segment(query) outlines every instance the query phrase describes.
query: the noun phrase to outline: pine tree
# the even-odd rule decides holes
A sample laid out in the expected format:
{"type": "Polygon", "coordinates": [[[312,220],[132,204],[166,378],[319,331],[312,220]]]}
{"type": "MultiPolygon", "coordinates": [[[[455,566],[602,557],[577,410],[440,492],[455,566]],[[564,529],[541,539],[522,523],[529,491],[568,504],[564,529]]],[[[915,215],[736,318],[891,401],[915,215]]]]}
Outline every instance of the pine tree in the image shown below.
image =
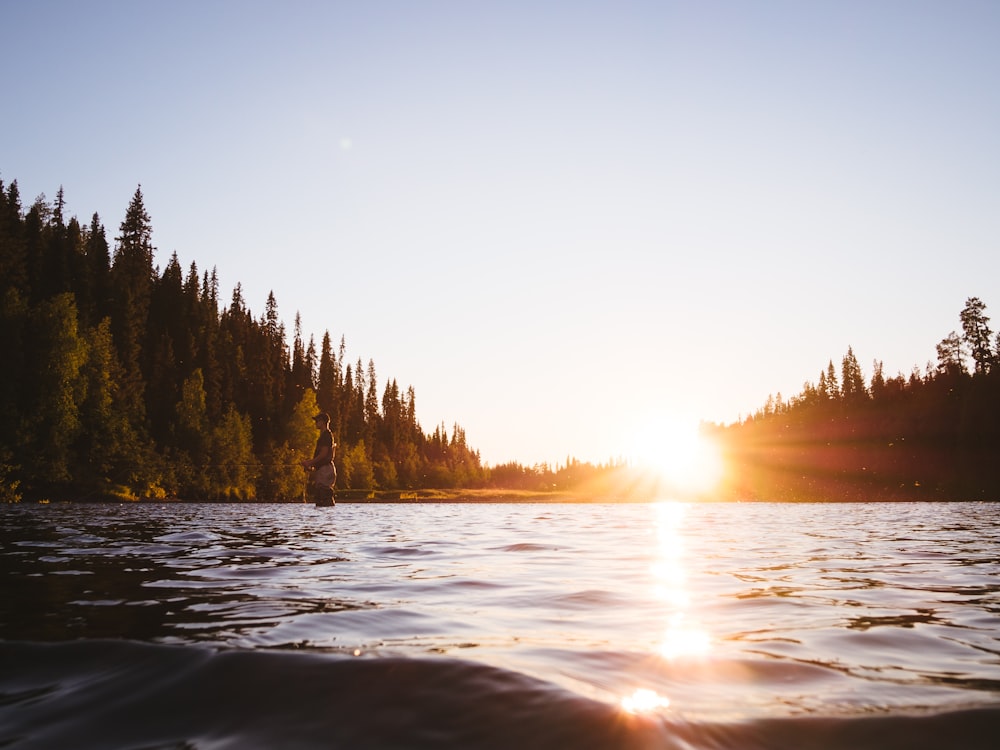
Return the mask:
{"type": "Polygon", "coordinates": [[[79,406],[84,394],[80,372],[86,356],[86,345],[79,335],[75,302],[72,294],[65,293],[40,303],[28,324],[27,351],[28,371],[32,374],[23,392],[25,402],[22,412],[21,439],[25,445],[24,460],[26,476],[36,488],[70,482],[73,472],[71,449],[80,429],[79,406]]]}
{"type": "Polygon", "coordinates": [[[316,395],[318,408],[331,415],[331,430],[336,437],[342,434],[342,423],[339,375],[339,369],[337,361],[333,355],[329,332],[325,332],[322,340],[317,377],[317,390],[316,395]]]}
{"type": "Polygon", "coordinates": [[[199,289],[196,266],[192,263],[190,273],[195,279],[188,278],[187,287],[197,294],[192,295],[195,312],[193,316],[197,349],[194,365],[203,371],[207,413],[210,420],[218,419],[221,415],[223,371],[218,358],[220,331],[220,320],[217,295],[218,287],[214,270],[210,278],[206,271],[199,289]]]}
{"type": "Polygon", "coordinates": [[[123,370],[122,383],[123,399],[129,419],[137,429],[144,429],[145,415],[144,395],[145,385],[143,370],[144,340],[155,273],[153,265],[152,225],[144,204],[140,185],[136,190],[120,228],[120,234],[117,238],[111,274],[112,299],[112,330],[123,370]]]}
{"type": "Polygon", "coordinates": [[[827,397],[831,400],[837,400],[841,397],[841,392],[836,373],[832,360],[830,360],[827,368],[825,382],[827,397]]]}
{"type": "Polygon", "coordinates": [[[248,353],[252,319],[243,299],[241,286],[238,282],[233,291],[230,306],[220,314],[219,334],[216,359],[220,367],[220,391],[216,419],[222,419],[227,408],[232,404],[254,414],[253,418],[259,422],[261,418],[261,410],[255,406],[258,401],[254,396],[253,390],[258,380],[250,376],[249,365],[253,362],[252,353],[248,353]]]}
{"type": "Polygon", "coordinates": [[[22,209],[16,180],[10,184],[5,193],[0,180],[0,293],[10,288],[17,289],[26,300],[30,297],[29,281],[23,223],[21,213],[22,209]]]}
{"type": "Polygon", "coordinates": [[[48,258],[47,235],[49,222],[51,218],[51,209],[44,194],[39,195],[24,216],[23,225],[24,254],[27,279],[25,290],[30,305],[34,305],[53,294],[53,288],[50,284],[46,274],[48,258]]]}
{"type": "Polygon", "coordinates": [[[305,389],[312,387],[312,380],[306,356],[306,351],[302,336],[301,319],[300,314],[296,313],[294,324],[291,366],[291,381],[292,389],[289,395],[293,403],[297,403],[301,399],[302,393],[305,389]]]}
{"type": "Polygon", "coordinates": [[[982,374],[989,372],[996,360],[992,347],[992,332],[989,327],[989,317],[985,315],[985,305],[978,297],[972,297],[967,299],[965,307],[960,315],[964,336],[964,340],[971,354],[974,364],[975,373],[982,374]]]}
{"type": "Polygon", "coordinates": [[[954,330],[935,347],[938,359],[938,371],[942,373],[959,374],[965,373],[964,359],[965,355],[963,338],[954,330]]]}
{"type": "Polygon", "coordinates": [[[112,313],[111,304],[111,266],[110,251],[104,228],[97,213],[94,213],[85,236],[83,265],[78,286],[77,297],[81,312],[81,321],[93,326],[112,313]]]}
{"type": "Polygon", "coordinates": [[[873,361],[873,371],[870,390],[872,397],[877,400],[882,397],[885,392],[886,384],[884,374],[884,366],[882,361],[877,359],[873,361]]]}
{"type": "Polygon", "coordinates": [[[65,217],[65,199],[63,187],[61,185],[52,208],[46,232],[46,242],[42,264],[44,279],[45,297],[72,291],[75,270],[73,258],[77,250],[74,240],[79,240],[79,235],[72,237],[70,231],[70,224],[76,224],[77,234],[79,230],[78,222],[68,222],[65,217]]]}
{"type": "Polygon", "coordinates": [[[842,394],[845,401],[855,402],[868,396],[862,371],[850,345],[842,361],[842,394]]]}
{"type": "Polygon", "coordinates": [[[257,387],[253,411],[256,423],[261,429],[261,434],[256,436],[259,444],[283,439],[281,425],[296,402],[292,394],[293,388],[288,376],[289,354],[285,338],[285,330],[279,318],[277,302],[272,290],[268,296],[264,314],[261,321],[261,334],[258,338],[259,346],[254,353],[256,361],[256,375],[254,381],[257,387]]]}
{"type": "Polygon", "coordinates": [[[307,389],[316,389],[316,381],[319,362],[315,344],[314,337],[310,336],[305,352],[305,368],[307,389]]]}
{"type": "Polygon", "coordinates": [[[188,315],[184,291],[183,275],[176,253],[173,253],[162,274],[156,281],[152,289],[146,335],[146,339],[150,348],[148,374],[145,392],[146,411],[150,421],[152,437],[162,445],[169,440],[174,405],[180,397],[180,384],[191,370],[192,360],[191,322],[188,315]]]}
{"type": "Polygon", "coordinates": [[[369,359],[367,374],[367,383],[364,400],[365,440],[370,452],[373,448],[380,418],[377,376],[374,361],[369,359]]]}
{"type": "Polygon", "coordinates": [[[345,374],[345,384],[344,391],[346,403],[346,427],[345,442],[352,444],[364,441],[366,430],[364,388],[364,374],[360,358],[352,371],[352,365],[348,365],[345,374]]]}
{"type": "Polygon", "coordinates": [[[102,494],[114,491],[112,484],[125,486],[142,473],[142,466],[146,461],[148,448],[139,438],[126,416],[119,386],[122,374],[113,340],[109,318],[106,318],[86,334],[87,357],[82,369],[85,394],[80,406],[81,430],[76,449],[77,464],[87,472],[87,476],[81,478],[88,489],[102,494]]]}

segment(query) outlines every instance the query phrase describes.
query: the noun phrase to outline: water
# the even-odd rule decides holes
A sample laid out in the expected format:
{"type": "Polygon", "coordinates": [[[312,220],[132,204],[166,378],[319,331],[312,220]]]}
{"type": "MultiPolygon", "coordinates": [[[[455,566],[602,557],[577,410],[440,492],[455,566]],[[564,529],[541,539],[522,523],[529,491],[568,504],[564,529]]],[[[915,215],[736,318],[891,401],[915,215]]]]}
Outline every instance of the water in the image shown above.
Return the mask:
{"type": "Polygon", "coordinates": [[[313,748],[853,748],[994,747],[1000,718],[1000,504],[665,504],[574,504],[300,505],[28,505],[0,507],[0,746],[19,748],[313,748]]]}

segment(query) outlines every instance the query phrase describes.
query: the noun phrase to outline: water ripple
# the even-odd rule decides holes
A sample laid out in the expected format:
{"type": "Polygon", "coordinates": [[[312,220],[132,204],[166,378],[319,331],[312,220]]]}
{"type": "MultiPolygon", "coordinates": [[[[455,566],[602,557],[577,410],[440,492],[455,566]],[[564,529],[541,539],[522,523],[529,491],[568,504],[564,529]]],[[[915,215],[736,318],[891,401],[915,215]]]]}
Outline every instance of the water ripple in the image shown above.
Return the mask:
{"type": "Polygon", "coordinates": [[[906,710],[995,704],[1000,698],[1000,505],[964,504],[722,505],[340,505],[330,514],[308,506],[174,505],[109,506],[57,505],[1,508],[0,567],[6,590],[0,601],[0,640],[53,641],[102,638],[247,649],[289,649],[389,655],[453,655],[511,668],[606,702],[650,693],[673,713],[691,720],[906,710]]]}

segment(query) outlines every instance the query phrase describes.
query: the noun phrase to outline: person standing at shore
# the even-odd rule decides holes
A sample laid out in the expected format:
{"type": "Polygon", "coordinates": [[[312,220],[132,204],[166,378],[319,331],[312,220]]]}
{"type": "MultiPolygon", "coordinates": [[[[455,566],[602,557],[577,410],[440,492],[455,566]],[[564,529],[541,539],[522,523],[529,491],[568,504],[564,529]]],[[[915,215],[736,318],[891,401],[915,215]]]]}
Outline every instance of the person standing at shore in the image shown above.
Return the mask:
{"type": "Polygon", "coordinates": [[[311,472],[309,480],[309,494],[317,506],[331,506],[335,504],[334,495],[334,490],[336,482],[336,471],[334,460],[336,444],[330,429],[330,415],[324,412],[320,412],[314,416],[315,423],[320,432],[312,459],[301,462],[303,467],[311,472]]]}

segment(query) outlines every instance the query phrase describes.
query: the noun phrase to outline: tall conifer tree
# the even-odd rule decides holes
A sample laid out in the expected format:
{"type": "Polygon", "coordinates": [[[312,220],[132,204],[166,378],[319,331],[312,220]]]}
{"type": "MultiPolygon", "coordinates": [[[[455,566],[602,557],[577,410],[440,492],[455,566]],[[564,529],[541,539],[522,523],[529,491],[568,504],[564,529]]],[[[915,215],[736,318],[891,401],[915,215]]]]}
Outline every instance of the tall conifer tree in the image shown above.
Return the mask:
{"type": "Polygon", "coordinates": [[[964,334],[964,338],[972,357],[976,374],[988,373],[996,361],[996,357],[992,349],[992,333],[989,327],[989,318],[985,313],[986,305],[977,297],[967,298],[966,304],[960,315],[964,334]]]}
{"type": "Polygon", "coordinates": [[[136,190],[127,210],[116,241],[111,277],[113,304],[112,328],[123,372],[121,385],[130,420],[137,427],[143,425],[145,418],[143,399],[145,383],[142,369],[146,328],[155,273],[153,265],[152,225],[144,204],[140,185],[136,190]]]}

